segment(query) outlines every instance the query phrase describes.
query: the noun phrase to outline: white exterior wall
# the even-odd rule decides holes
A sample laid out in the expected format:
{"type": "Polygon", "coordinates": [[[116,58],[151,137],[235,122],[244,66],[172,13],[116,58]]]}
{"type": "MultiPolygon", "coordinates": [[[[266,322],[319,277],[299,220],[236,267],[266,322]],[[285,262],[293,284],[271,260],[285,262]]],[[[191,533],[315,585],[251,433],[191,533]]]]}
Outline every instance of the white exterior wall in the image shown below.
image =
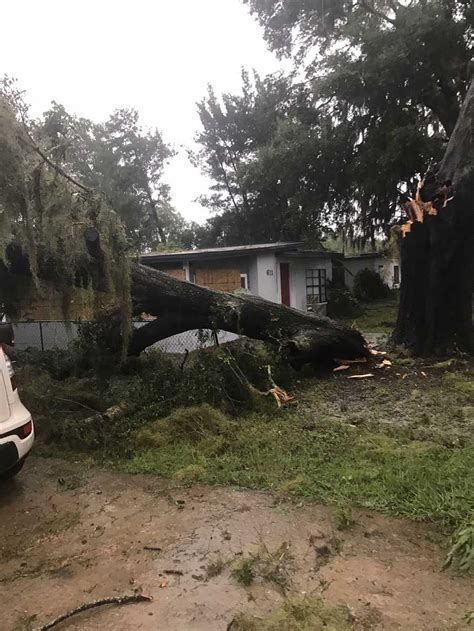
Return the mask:
{"type": "Polygon", "coordinates": [[[256,257],[256,261],[257,293],[253,290],[251,285],[251,292],[256,294],[266,299],[277,303],[281,303],[281,298],[279,278],[279,267],[274,253],[269,254],[261,254],[256,257]]]}
{"type": "Polygon", "coordinates": [[[328,258],[307,258],[309,259],[290,258],[286,259],[282,258],[278,261],[289,263],[290,269],[290,306],[301,311],[306,311],[306,269],[326,269],[326,280],[329,281],[332,279],[332,261],[328,258]]]}
{"type": "Polygon", "coordinates": [[[281,303],[280,262],[289,263],[290,281],[290,306],[299,310],[306,311],[306,269],[325,269],[328,282],[332,279],[332,262],[330,258],[311,258],[305,259],[277,257],[273,254],[265,254],[256,256],[256,283],[253,282],[252,265],[250,267],[250,292],[277,303],[281,303]]]}
{"type": "Polygon", "coordinates": [[[364,269],[368,269],[373,270],[379,273],[379,267],[383,265],[383,271],[381,274],[382,278],[390,288],[394,288],[394,269],[395,265],[399,265],[399,273],[401,279],[400,263],[396,260],[380,256],[381,257],[367,258],[346,258],[343,262],[345,269],[345,283],[349,290],[353,291],[355,274],[364,269]]]}

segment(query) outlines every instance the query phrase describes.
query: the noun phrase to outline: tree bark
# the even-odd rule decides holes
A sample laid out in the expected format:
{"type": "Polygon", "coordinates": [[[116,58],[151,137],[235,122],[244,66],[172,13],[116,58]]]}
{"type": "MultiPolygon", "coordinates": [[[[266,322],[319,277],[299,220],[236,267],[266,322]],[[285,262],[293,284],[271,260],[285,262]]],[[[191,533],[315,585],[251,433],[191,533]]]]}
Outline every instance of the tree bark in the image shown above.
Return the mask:
{"type": "Polygon", "coordinates": [[[393,338],[395,343],[404,345],[416,355],[424,356],[452,354],[457,351],[471,353],[473,349],[472,314],[473,264],[474,242],[474,151],[473,140],[474,118],[474,81],[468,92],[442,161],[436,170],[427,173],[420,191],[421,208],[425,202],[431,202],[436,214],[428,214],[426,205],[421,217],[422,221],[413,220],[410,230],[402,240],[401,255],[401,266],[402,276],[399,312],[393,338]]]}
{"type": "Polygon", "coordinates": [[[164,273],[139,264],[132,264],[132,298],[135,315],[144,312],[156,316],[155,320],[142,326],[133,333],[129,349],[130,354],[137,355],[147,347],[164,338],[192,329],[207,328],[224,330],[274,344],[278,350],[288,356],[294,366],[299,367],[306,363],[319,363],[339,357],[355,358],[367,355],[368,351],[364,339],[358,331],[324,317],[308,314],[250,295],[239,295],[215,291],[177,279],[164,273]]]}

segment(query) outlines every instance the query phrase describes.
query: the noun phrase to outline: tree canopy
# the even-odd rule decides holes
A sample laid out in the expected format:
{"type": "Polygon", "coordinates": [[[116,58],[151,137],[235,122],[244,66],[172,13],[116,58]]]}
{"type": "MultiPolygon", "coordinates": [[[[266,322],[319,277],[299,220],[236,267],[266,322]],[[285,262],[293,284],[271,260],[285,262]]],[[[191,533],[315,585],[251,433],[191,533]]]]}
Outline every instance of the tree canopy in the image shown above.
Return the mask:
{"type": "Polygon", "coordinates": [[[463,0],[413,0],[409,3],[396,0],[280,0],[244,0],[261,24],[267,43],[279,56],[292,56],[296,69],[287,76],[256,77],[254,83],[244,74],[241,94],[217,97],[213,91],[198,105],[203,129],[198,135],[201,164],[216,183],[214,195],[205,202],[219,213],[209,222],[215,239],[227,242],[259,240],[265,233],[268,238],[298,238],[318,235],[329,227],[346,227],[346,234],[373,239],[376,232],[387,232],[396,215],[399,190],[412,191],[426,168],[440,157],[454,127],[469,81],[474,11],[471,3],[463,0]]]}
{"type": "Polygon", "coordinates": [[[69,114],[61,104],[53,103],[42,119],[36,122],[36,135],[57,163],[89,188],[101,192],[123,221],[131,248],[138,252],[172,241],[179,240],[180,232],[186,228],[185,220],[171,206],[169,186],[163,181],[164,168],[175,152],[164,141],[158,130],[147,130],[140,127],[138,111],[131,109],[117,109],[103,124],[69,114]]]}

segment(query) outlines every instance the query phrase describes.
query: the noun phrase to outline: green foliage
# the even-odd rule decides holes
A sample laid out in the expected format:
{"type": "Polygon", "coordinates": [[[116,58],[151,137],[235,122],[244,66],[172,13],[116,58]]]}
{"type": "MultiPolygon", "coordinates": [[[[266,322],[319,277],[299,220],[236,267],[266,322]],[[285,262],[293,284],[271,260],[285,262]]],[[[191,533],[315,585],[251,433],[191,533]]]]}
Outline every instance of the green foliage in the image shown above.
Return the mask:
{"type": "Polygon", "coordinates": [[[387,285],[376,271],[366,268],[361,270],[355,275],[353,291],[356,299],[366,302],[370,302],[386,298],[390,295],[390,291],[387,285]]]}
{"type": "Polygon", "coordinates": [[[169,416],[150,425],[140,431],[137,437],[137,443],[143,447],[158,447],[164,444],[178,440],[188,440],[192,442],[199,442],[204,440],[210,435],[224,435],[229,429],[229,421],[222,412],[213,408],[208,404],[202,405],[175,409],[169,416]]]}
{"type": "Polygon", "coordinates": [[[266,581],[272,583],[284,592],[289,587],[293,558],[290,552],[289,545],[285,542],[280,545],[276,550],[272,551],[262,542],[259,547],[258,551],[241,560],[236,563],[232,570],[232,577],[239,583],[244,586],[249,586],[257,580],[266,581]]]}
{"type": "Polygon", "coordinates": [[[327,315],[332,318],[353,318],[358,316],[362,313],[362,309],[358,301],[348,289],[331,287],[328,293],[327,315]]]}
{"type": "Polygon", "coordinates": [[[241,561],[233,568],[232,573],[233,578],[239,583],[244,586],[250,586],[254,581],[255,576],[253,566],[254,566],[254,562],[253,558],[248,558],[241,561]]]}
{"type": "Polygon", "coordinates": [[[56,161],[88,187],[102,191],[125,225],[128,240],[134,251],[142,252],[147,248],[155,248],[160,244],[179,241],[181,232],[190,228],[171,206],[169,187],[163,181],[164,168],[175,152],[164,141],[158,130],[145,129],[140,126],[138,111],[131,109],[117,109],[103,124],[69,114],[62,105],[53,103],[37,132],[43,144],[51,147],[56,161]]]}
{"type": "Polygon", "coordinates": [[[454,534],[452,538],[452,544],[445,561],[445,567],[453,566],[463,573],[467,573],[474,570],[474,518],[462,525],[454,534]]]}
{"type": "MultiPolygon", "coordinates": [[[[274,397],[264,397],[256,388],[269,389],[267,366],[274,365],[274,378],[284,375],[283,362],[273,362],[273,352],[260,345],[247,342],[235,344],[233,354],[224,348],[202,350],[192,354],[182,371],[178,363],[157,349],[120,364],[118,351],[113,338],[114,327],[109,328],[102,323],[88,323],[82,327],[79,341],[68,351],[54,351],[43,353],[33,351],[18,353],[18,374],[24,400],[35,418],[39,435],[45,442],[83,451],[102,449],[113,457],[130,453],[136,441],[131,435],[152,422],[156,423],[143,431],[137,443],[150,447],[178,440],[199,440],[201,447],[213,454],[225,448],[233,425],[225,415],[255,409],[275,409],[274,397]],[[124,401],[128,407],[127,415],[105,422],[97,413],[124,401]]],[[[290,373],[282,383],[289,383],[290,373]]]]}
{"type": "MultiPolygon", "coordinates": [[[[355,322],[358,329],[365,332],[376,333],[382,333],[391,334],[396,323],[398,308],[398,301],[394,299],[383,300],[366,303],[360,303],[361,313],[355,318],[355,322]]],[[[398,347],[397,352],[398,356],[403,352],[408,364],[414,360],[407,357],[407,352],[398,347]]],[[[354,317],[347,317],[348,324],[354,323],[354,317]]]]}
{"type": "Polygon", "coordinates": [[[336,528],[341,531],[346,530],[352,527],[355,523],[352,512],[351,507],[346,505],[339,505],[336,509],[334,516],[336,528]]]}
{"type": "Polygon", "coordinates": [[[204,201],[220,214],[209,222],[210,239],[227,243],[293,238],[318,239],[324,230],[345,226],[346,238],[373,239],[378,232],[387,233],[397,213],[398,188],[414,191],[417,181],[432,161],[440,159],[445,141],[453,130],[469,81],[469,67],[472,56],[473,5],[465,0],[416,0],[410,3],[385,0],[375,2],[285,0],[244,0],[263,28],[266,41],[278,54],[292,56],[295,64],[294,72],[250,80],[244,73],[241,94],[225,94],[218,98],[212,90],[199,106],[202,128],[196,139],[202,148],[197,160],[215,183],[215,193],[204,201]]]}
{"type": "Polygon", "coordinates": [[[328,631],[349,631],[354,628],[352,617],[348,608],[344,606],[332,607],[327,606],[321,599],[312,597],[298,597],[285,600],[281,606],[265,618],[248,614],[240,614],[233,619],[232,628],[236,631],[314,631],[324,629],[328,631]]]}
{"type": "Polygon", "coordinates": [[[344,152],[338,143],[341,130],[335,129],[331,116],[319,114],[314,107],[314,98],[308,84],[293,85],[290,77],[277,75],[261,78],[255,74],[252,80],[245,71],[242,76],[242,93],[237,95],[225,94],[219,99],[211,88],[198,107],[202,128],[196,139],[202,148],[193,159],[213,181],[214,194],[201,200],[209,209],[220,213],[208,222],[208,239],[215,243],[229,244],[305,238],[309,242],[317,243],[321,232],[321,227],[332,220],[323,208],[327,193],[340,169],[340,161],[344,159],[344,152]]]}
{"type": "Polygon", "coordinates": [[[126,254],[128,246],[122,223],[103,197],[64,176],[60,168],[53,168],[45,157],[50,148],[41,145],[40,123],[34,124],[27,120],[27,110],[17,89],[11,81],[4,79],[0,85],[0,229],[0,311],[19,312],[22,302],[30,298],[31,288],[17,297],[20,304],[13,304],[9,290],[12,285],[22,286],[21,277],[31,277],[34,285],[39,275],[52,283],[63,295],[64,314],[67,318],[70,287],[77,285],[109,292],[121,306],[122,316],[121,329],[124,346],[127,338],[130,315],[130,290],[129,267],[126,254]],[[100,264],[90,259],[82,234],[86,227],[96,228],[100,235],[103,255],[100,264]],[[11,275],[19,275],[20,282],[11,279],[11,275]]]}
{"type": "MultiPolygon", "coordinates": [[[[409,379],[402,379],[393,372],[381,375],[385,379],[356,383],[341,377],[311,381],[297,393],[298,407],[265,414],[247,414],[230,423],[228,432],[203,438],[197,442],[195,437],[169,441],[156,448],[145,447],[135,451],[130,461],[121,461],[120,468],[132,472],[153,472],[171,476],[192,463],[204,468],[199,479],[208,483],[233,485],[274,490],[281,495],[305,498],[346,508],[355,505],[413,519],[436,521],[450,528],[457,527],[469,518],[474,507],[474,445],[472,441],[473,420],[470,394],[452,387],[441,375],[422,376],[418,367],[410,368],[409,379]],[[410,396],[413,389],[419,390],[416,397],[410,396]]],[[[468,372],[458,373],[458,380],[469,384],[473,376],[468,372]]]]}

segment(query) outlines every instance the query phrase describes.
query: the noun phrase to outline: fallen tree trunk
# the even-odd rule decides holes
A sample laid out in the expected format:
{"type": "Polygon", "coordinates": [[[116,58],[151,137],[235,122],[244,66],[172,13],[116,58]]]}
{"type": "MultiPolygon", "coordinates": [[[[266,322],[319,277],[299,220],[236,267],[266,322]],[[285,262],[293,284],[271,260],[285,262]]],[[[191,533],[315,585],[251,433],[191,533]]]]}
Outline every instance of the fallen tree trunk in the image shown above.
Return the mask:
{"type": "Polygon", "coordinates": [[[473,263],[474,243],[474,148],[472,131],[474,127],[474,82],[472,82],[461,111],[458,121],[449,141],[444,157],[438,168],[427,174],[415,199],[406,199],[402,204],[406,212],[408,221],[402,228],[401,262],[402,276],[399,312],[393,337],[394,343],[406,345],[415,355],[430,356],[443,356],[458,351],[473,352],[472,315],[473,263]]]}
{"type": "Polygon", "coordinates": [[[317,363],[339,357],[353,358],[367,355],[368,351],[363,337],[358,331],[328,318],[306,313],[250,295],[231,294],[212,290],[184,281],[143,265],[132,264],[132,299],[135,315],[144,312],[157,318],[134,331],[128,351],[134,356],[161,339],[192,329],[219,329],[272,343],[298,367],[306,363],[317,363]]]}

